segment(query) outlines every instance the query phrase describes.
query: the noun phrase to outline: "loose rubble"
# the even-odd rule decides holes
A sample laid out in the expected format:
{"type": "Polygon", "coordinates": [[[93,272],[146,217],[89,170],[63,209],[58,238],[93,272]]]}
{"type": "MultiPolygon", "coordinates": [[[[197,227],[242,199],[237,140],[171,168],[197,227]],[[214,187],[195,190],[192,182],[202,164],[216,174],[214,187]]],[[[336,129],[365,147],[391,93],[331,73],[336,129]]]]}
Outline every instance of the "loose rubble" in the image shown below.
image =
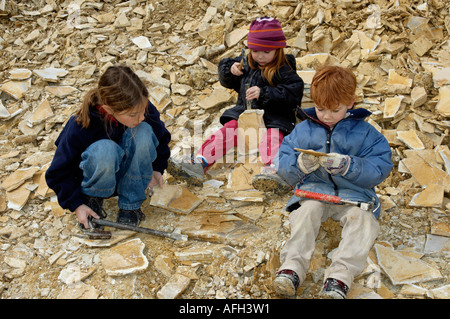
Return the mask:
{"type": "MultiPolygon", "coordinates": [[[[166,186],[142,204],[146,217],[143,227],[188,235],[189,241],[178,241],[132,232],[114,231],[111,240],[94,241],[77,237],[80,233],[74,215],[59,206],[52,191],[46,185],[44,175],[55,150],[54,143],[66,120],[77,110],[84,95],[108,66],[118,63],[129,64],[148,85],[151,97],[173,137],[171,145],[174,156],[181,156],[197,149],[205,138],[219,127],[218,117],[223,109],[235,101],[237,95],[218,84],[217,64],[223,57],[238,56],[243,47],[250,22],[258,16],[273,16],[281,21],[288,41],[287,52],[295,55],[299,74],[306,83],[302,107],[313,107],[309,94],[309,86],[316,67],[324,63],[336,63],[352,68],[358,78],[358,98],[355,105],[374,112],[369,121],[389,140],[395,166],[387,180],[377,187],[383,210],[379,220],[381,231],[368,259],[366,270],[355,280],[348,299],[448,299],[450,292],[449,272],[450,230],[449,218],[450,152],[449,148],[450,108],[450,8],[447,1],[289,0],[238,1],[234,0],[151,0],[107,1],[3,0],[0,4],[0,142],[0,297],[4,299],[27,298],[104,298],[196,298],[201,299],[276,298],[270,284],[279,265],[279,252],[289,234],[289,221],[284,206],[290,196],[258,192],[251,187],[251,177],[259,172],[260,164],[217,163],[209,170],[204,188],[181,184],[166,173],[166,186]]],[[[318,298],[324,271],[340,239],[340,225],[328,220],[321,228],[307,278],[298,291],[297,298],[318,298]]],[[[115,220],[117,198],[106,200],[108,219],[115,220]]]]}

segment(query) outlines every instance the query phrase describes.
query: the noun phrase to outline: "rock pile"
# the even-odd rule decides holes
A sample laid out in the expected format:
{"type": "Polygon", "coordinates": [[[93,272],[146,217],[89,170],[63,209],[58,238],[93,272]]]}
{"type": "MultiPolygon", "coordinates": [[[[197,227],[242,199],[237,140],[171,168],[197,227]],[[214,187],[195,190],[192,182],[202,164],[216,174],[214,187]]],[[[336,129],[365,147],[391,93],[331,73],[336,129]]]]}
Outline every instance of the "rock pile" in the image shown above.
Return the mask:
{"type": "MultiPolygon", "coordinates": [[[[450,9],[447,1],[291,0],[262,0],[248,1],[226,0],[132,0],[128,1],[46,0],[21,1],[0,0],[0,145],[0,297],[5,298],[276,298],[270,284],[279,264],[278,253],[289,235],[288,217],[283,208],[290,195],[265,194],[252,189],[250,181],[260,168],[259,164],[216,163],[208,173],[208,180],[202,189],[178,183],[170,176],[166,176],[167,185],[144,203],[145,227],[189,235],[189,241],[178,241],[116,230],[110,240],[96,241],[81,238],[74,216],[60,208],[43,177],[55,150],[54,143],[65,122],[77,109],[84,94],[107,67],[116,63],[127,63],[148,85],[151,97],[173,137],[172,148],[174,156],[181,156],[198,148],[203,139],[217,128],[220,111],[235,101],[236,95],[218,84],[217,64],[220,59],[241,54],[250,21],[260,16],[274,16],[281,21],[288,40],[288,51],[296,56],[298,73],[306,83],[303,107],[312,106],[308,88],[316,67],[326,62],[353,68],[358,78],[358,99],[356,104],[373,112],[370,122],[386,136],[392,148],[395,167],[388,179],[376,189],[384,206],[380,219],[381,233],[367,261],[367,267],[351,289],[348,298],[449,298],[449,210],[450,152],[449,148],[450,108],[450,9]]],[[[317,298],[323,273],[340,238],[340,226],[328,220],[321,229],[307,279],[299,289],[298,298],[317,298]]],[[[107,201],[109,218],[115,220],[115,198],[107,201]]]]}

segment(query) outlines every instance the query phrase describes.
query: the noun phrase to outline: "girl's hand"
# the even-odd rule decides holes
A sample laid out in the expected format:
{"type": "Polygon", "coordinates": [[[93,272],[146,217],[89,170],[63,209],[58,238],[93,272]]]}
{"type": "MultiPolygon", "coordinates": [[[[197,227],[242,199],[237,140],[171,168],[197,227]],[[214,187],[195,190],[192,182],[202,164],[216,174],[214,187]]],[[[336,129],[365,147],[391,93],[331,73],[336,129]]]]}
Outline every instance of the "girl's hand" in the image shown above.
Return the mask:
{"type": "Polygon", "coordinates": [[[77,217],[79,223],[83,224],[86,229],[89,229],[90,227],[88,222],[89,216],[91,216],[97,219],[101,218],[90,208],[86,205],[82,204],[75,210],[75,213],[77,217]]]}
{"type": "Polygon", "coordinates": [[[152,179],[147,187],[151,195],[153,192],[153,187],[157,186],[162,187],[163,185],[163,178],[161,173],[156,171],[153,171],[152,179]]]}
{"type": "Polygon", "coordinates": [[[230,71],[231,71],[232,74],[236,76],[240,76],[244,74],[243,73],[241,69],[240,68],[240,64],[239,62],[235,62],[231,67],[230,71]]]}
{"type": "Polygon", "coordinates": [[[247,89],[246,94],[246,99],[249,100],[257,99],[259,98],[261,89],[257,86],[254,86],[247,89]]]}

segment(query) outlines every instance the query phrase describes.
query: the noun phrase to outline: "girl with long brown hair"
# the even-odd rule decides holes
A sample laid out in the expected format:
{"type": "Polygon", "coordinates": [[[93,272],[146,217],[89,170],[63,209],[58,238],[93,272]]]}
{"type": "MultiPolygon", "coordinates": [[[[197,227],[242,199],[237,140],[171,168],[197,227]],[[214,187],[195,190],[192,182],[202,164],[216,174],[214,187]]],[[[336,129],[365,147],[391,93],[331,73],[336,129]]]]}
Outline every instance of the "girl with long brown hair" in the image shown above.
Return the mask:
{"type": "Polygon", "coordinates": [[[75,213],[82,228],[92,227],[89,218],[105,218],[106,214],[102,208],[103,200],[114,195],[118,195],[118,210],[117,221],[125,224],[138,225],[145,216],[141,210],[141,204],[146,198],[146,189],[163,183],[162,174],[167,167],[170,150],[168,146],[171,137],[160,117],[158,110],[148,100],[148,90],[136,74],[128,67],[124,65],[110,66],[100,78],[97,86],[86,93],[80,109],[70,118],[55,142],[57,148],[50,167],[46,173],[46,180],[49,187],[55,191],[60,206],[75,213]]]}
{"type": "MultiPolygon", "coordinates": [[[[303,81],[296,72],[296,62],[293,55],[284,53],[286,41],[280,22],[273,18],[266,17],[256,19],[251,23],[247,39],[247,45],[250,51],[247,57],[226,58],[220,61],[218,67],[220,83],[227,88],[235,90],[238,94],[236,105],[224,111],[219,121],[223,127],[207,139],[192,159],[180,162],[170,158],[168,170],[175,177],[180,176],[195,185],[203,185],[204,171],[227,153],[230,148],[237,146],[238,119],[247,108],[264,110],[263,119],[266,131],[259,145],[259,153],[262,163],[266,165],[269,172],[273,172],[270,166],[284,137],[295,127],[295,110],[300,105],[303,94],[303,81]]],[[[274,174],[262,174],[265,176],[258,176],[253,185],[257,188],[265,188],[268,183],[272,189],[274,184],[288,186],[274,174]]]]}

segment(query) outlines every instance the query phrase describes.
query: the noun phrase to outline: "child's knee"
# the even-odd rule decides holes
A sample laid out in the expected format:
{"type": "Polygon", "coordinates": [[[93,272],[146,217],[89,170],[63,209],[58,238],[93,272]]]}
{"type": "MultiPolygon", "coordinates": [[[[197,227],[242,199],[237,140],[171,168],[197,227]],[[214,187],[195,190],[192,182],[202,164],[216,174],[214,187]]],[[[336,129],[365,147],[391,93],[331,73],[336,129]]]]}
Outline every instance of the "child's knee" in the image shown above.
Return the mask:
{"type": "Polygon", "coordinates": [[[107,170],[109,166],[115,166],[119,162],[123,152],[118,145],[118,144],[113,141],[104,139],[105,140],[100,140],[90,145],[82,154],[82,160],[79,166],[83,169],[87,165],[91,166],[95,166],[99,169],[107,170]]]}

